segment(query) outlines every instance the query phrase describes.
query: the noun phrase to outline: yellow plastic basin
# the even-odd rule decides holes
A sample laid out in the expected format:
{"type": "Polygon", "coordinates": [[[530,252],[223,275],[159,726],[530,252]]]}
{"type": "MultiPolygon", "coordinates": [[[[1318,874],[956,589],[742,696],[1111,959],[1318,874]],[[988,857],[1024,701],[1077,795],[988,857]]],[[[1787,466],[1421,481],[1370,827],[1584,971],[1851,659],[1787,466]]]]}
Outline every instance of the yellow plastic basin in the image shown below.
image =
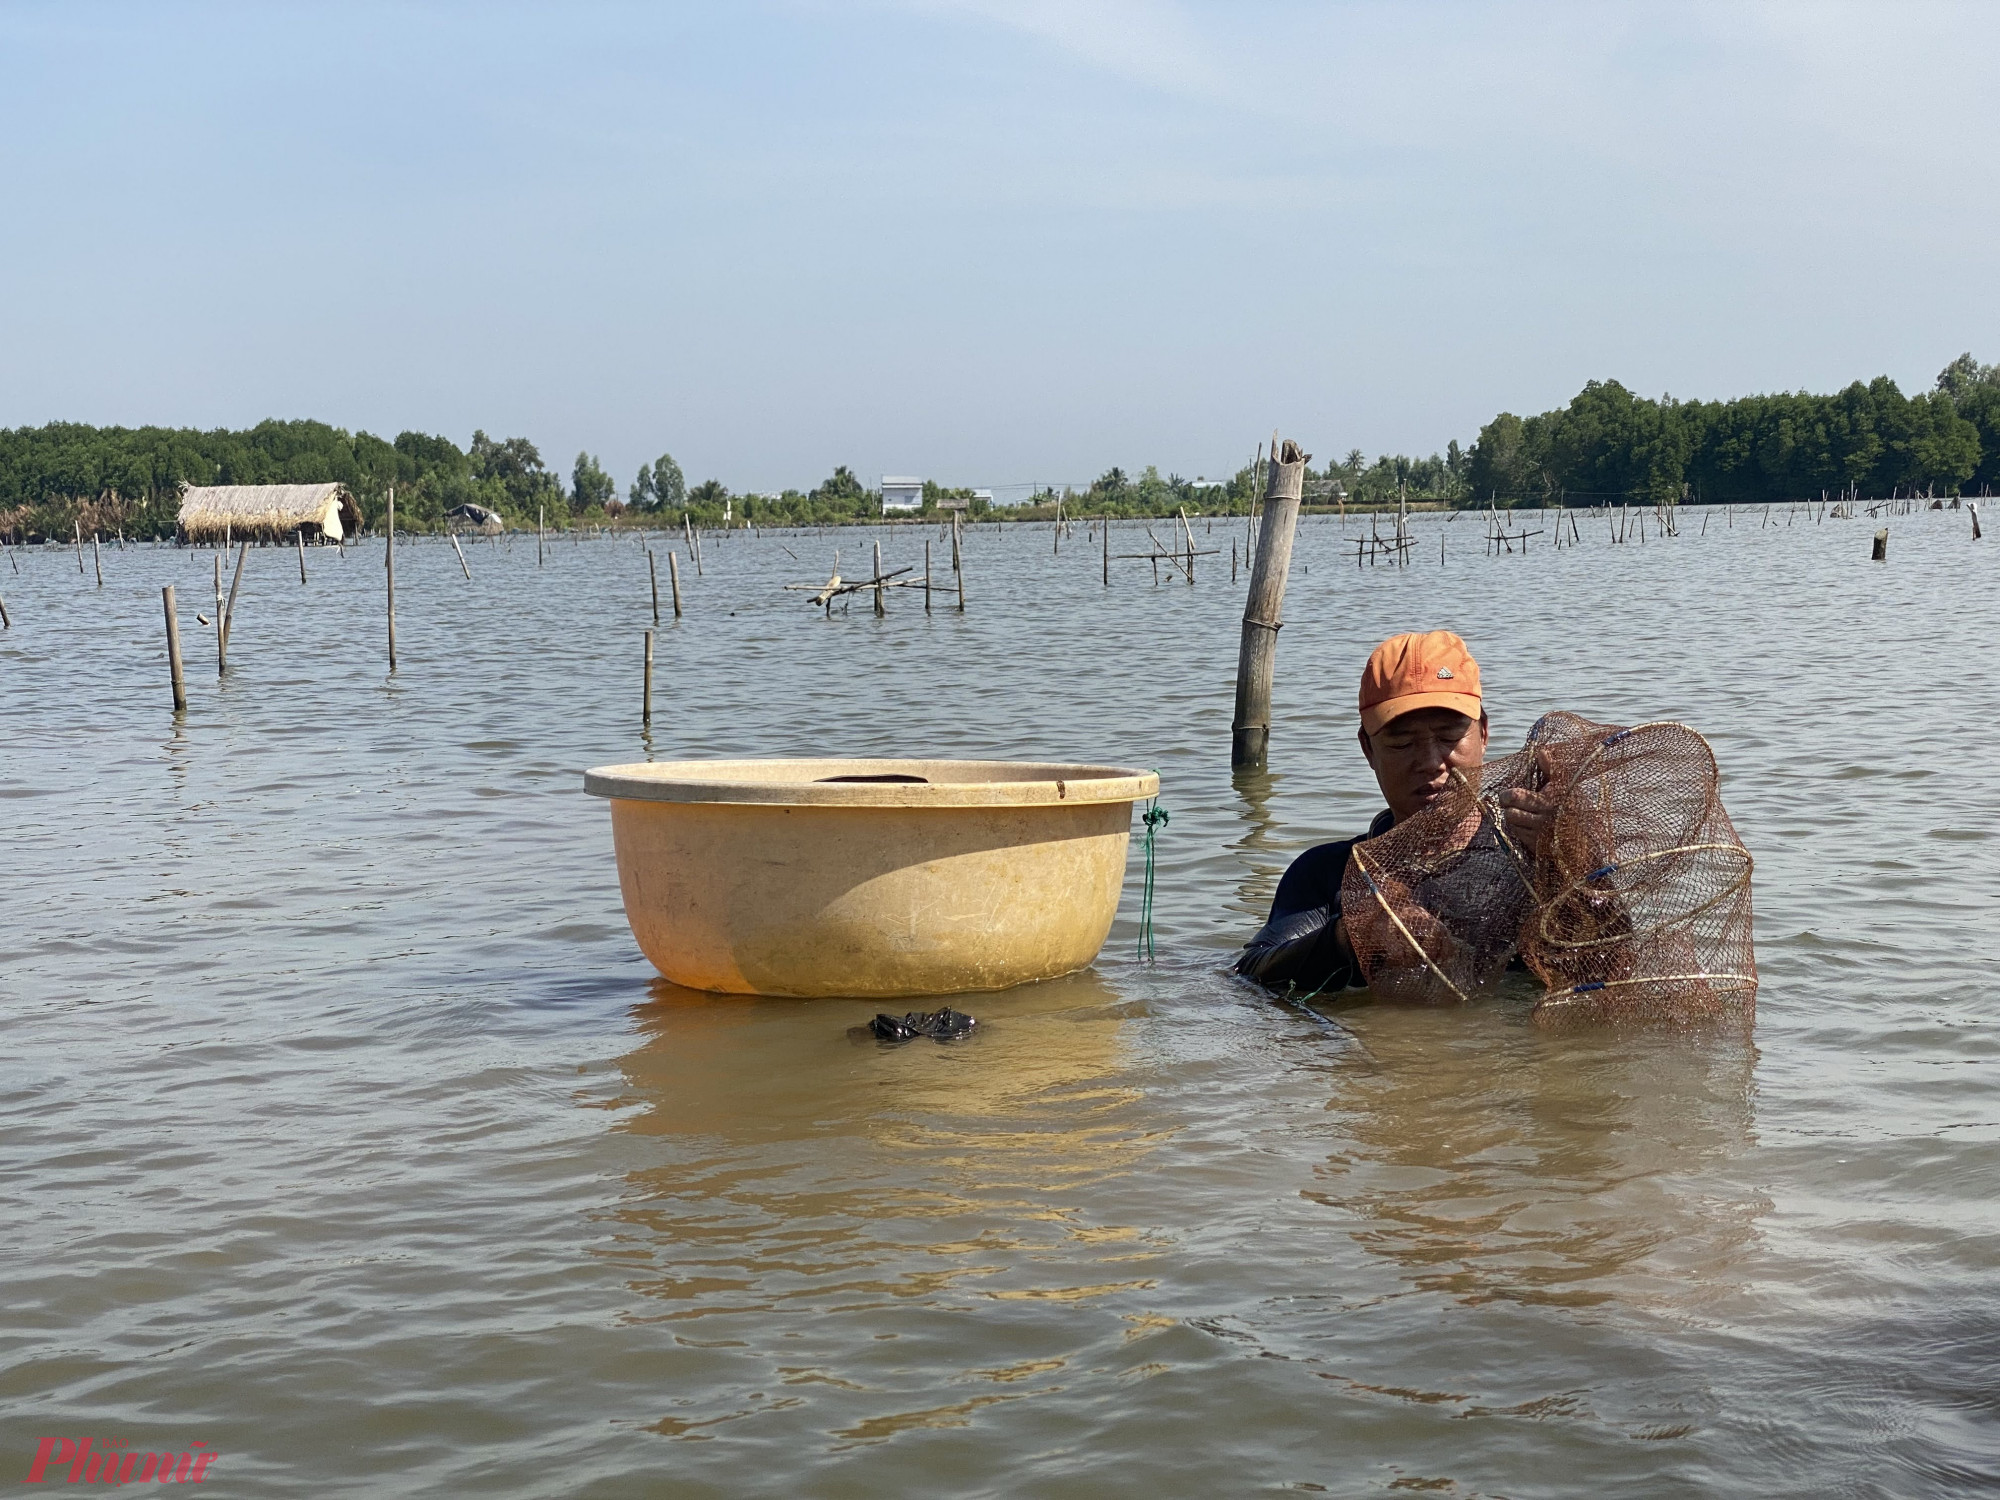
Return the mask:
{"type": "Polygon", "coordinates": [[[608,798],[625,912],[642,951],[666,978],[695,989],[780,996],[917,997],[996,989],[1073,972],[1096,958],[1115,915],[1126,863],[1133,802],[1157,794],[1157,776],[1128,768],[1040,763],[900,760],[668,761],[596,768],[585,774],[585,790],[608,798]]]}

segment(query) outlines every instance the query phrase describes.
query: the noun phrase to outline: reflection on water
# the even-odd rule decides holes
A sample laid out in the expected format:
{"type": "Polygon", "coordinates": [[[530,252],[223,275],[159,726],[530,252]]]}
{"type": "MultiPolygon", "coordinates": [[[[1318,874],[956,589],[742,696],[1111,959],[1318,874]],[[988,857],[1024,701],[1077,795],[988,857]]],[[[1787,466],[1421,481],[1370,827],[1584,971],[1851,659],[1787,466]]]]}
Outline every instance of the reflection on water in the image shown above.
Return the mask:
{"type": "Polygon", "coordinates": [[[1377,1066],[1340,1075],[1341,1087],[1329,1104],[1344,1146],[1317,1173],[1325,1182],[1307,1195],[1356,1219],[1356,1243],[1397,1263],[1415,1287],[1469,1302],[1499,1298],[1583,1308],[1615,1297],[1668,1299],[1688,1295],[1687,1281],[1720,1279],[1743,1251],[1769,1198],[1723,1187],[1713,1172],[1754,1145],[1751,1097],[1755,1052],[1746,1039],[1656,1032],[1551,1034],[1525,1021],[1525,1002],[1448,1010],[1350,1011],[1345,1018],[1364,1039],[1377,1066]]]}

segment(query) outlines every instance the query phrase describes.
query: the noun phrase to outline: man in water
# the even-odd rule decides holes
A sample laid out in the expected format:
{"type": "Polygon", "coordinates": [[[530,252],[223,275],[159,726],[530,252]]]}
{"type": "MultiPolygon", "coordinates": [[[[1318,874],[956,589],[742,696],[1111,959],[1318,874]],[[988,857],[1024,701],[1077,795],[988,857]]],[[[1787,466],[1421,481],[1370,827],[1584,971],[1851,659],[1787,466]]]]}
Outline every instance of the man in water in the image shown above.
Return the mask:
{"type": "MultiPolygon", "coordinates": [[[[1364,983],[1340,913],[1341,888],[1352,848],[1431,805],[1451,787],[1454,771],[1476,782],[1490,731],[1482,702],[1478,665],[1459,636],[1447,631],[1392,636],[1372,652],[1361,681],[1359,744],[1387,804],[1362,837],[1315,846],[1297,858],[1281,880],[1269,918],[1238,961],[1237,971],[1270,987],[1316,993],[1364,983]]],[[[1500,796],[1508,835],[1533,856],[1552,818],[1552,798],[1517,788],[1500,796]]]]}

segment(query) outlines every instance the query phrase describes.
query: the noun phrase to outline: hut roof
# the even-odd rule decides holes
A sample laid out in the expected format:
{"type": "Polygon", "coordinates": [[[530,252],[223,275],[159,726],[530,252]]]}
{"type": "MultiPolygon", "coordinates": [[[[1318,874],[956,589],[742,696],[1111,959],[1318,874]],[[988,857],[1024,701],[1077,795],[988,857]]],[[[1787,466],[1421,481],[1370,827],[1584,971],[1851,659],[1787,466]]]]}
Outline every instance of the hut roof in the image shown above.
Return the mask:
{"type": "Polygon", "coordinates": [[[202,539],[222,535],[226,529],[240,536],[287,537],[302,527],[315,527],[325,536],[337,539],[358,530],[363,522],[359,506],[344,486],[338,483],[187,487],[183,488],[178,523],[183,536],[202,539]]]}

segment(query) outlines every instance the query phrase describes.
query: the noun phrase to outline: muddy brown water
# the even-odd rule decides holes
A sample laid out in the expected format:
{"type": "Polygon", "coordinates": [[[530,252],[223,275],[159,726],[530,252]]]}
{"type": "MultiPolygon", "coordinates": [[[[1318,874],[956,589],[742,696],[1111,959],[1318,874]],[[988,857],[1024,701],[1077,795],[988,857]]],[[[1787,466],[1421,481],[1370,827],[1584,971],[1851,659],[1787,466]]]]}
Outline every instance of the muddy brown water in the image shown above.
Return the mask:
{"type": "MultiPolygon", "coordinates": [[[[647,564],[634,542],[468,544],[469,584],[448,546],[422,541],[398,553],[400,670],[385,672],[380,544],[310,554],[252,550],[223,682],[202,628],[211,553],[110,548],[101,590],[57,547],[0,562],[0,775],[8,936],[0,969],[0,1158],[5,1200],[0,1476],[20,1480],[42,1436],[221,1454],[207,1477],[218,1495],[738,1496],[1367,1494],[1956,1495],[2000,1484],[2000,1030],[1994,1019],[2000,883],[1996,553],[1954,512],[1893,519],[1889,563],[1867,561],[1874,523],[1716,513],[1674,538],[1610,546],[1599,515],[1573,550],[1483,557],[1478,518],[1419,518],[1416,567],[1356,569],[1332,520],[1304,526],[1280,650],[1272,772],[1233,781],[1226,764],[1239,590],[1218,522],[1192,588],[1121,561],[1108,591],[1084,530],[1054,558],[1048,527],[972,531],[964,617],[905,592],[828,620],[779,587],[855,569],[876,533],[709,537],[683,622],[662,627],[653,732],[638,725],[647,564]],[[1762,1002],[1751,1042],[1530,1025],[1526,987],[1453,1011],[1342,1005],[1338,1028],[1250,993],[1223,972],[1294,853],[1363,826],[1378,804],[1353,742],[1355,675],[1381,635],[1456,627],[1479,654],[1501,749],[1551,707],[1612,721],[1681,717],[1712,737],[1755,876],[1762,1002]],[[1064,758],[1157,767],[1164,781],[1156,964],[1136,958],[1140,859],[1100,963],[1071,979],[958,1002],[983,1022],[972,1042],[884,1048],[848,1039],[875,1005],[701,997],[654,978],[623,924],[604,806],[580,792],[581,768],[639,757],[839,754],[1064,758]],[[193,702],[183,724],[170,713],[158,588],[177,582],[193,702]]],[[[888,565],[921,564],[922,530],[883,537],[888,565]]]]}

